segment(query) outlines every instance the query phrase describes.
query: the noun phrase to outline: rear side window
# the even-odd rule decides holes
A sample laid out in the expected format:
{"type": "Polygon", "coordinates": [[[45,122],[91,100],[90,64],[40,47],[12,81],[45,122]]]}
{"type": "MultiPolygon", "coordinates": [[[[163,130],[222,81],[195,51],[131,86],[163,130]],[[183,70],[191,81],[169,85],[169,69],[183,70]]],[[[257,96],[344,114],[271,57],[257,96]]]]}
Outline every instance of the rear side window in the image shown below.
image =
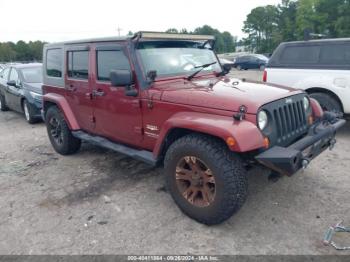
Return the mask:
{"type": "Polygon", "coordinates": [[[110,74],[111,70],[121,69],[130,70],[130,65],[128,59],[122,51],[118,50],[100,50],[102,51],[97,51],[97,74],[98,80],[103,81],[109,81],[110,79],[110,74]]]}
{"type": "Polygon", "coordinates": [[[78,79],[88,79],[88,75],[89,55],[89,51],[69,51],[68,54],[68,77],[78,79]]]}
{"type": "Polygon", "coordinates": [[[322,46],[321,50],[320,59],[320,64],[325,65],[350,65],[350,41],[349,43],[337,44],[329,45],[331,44],[329,44],[322,46]]]}
{"type": "Polygon", "coordinates": [[[47,76],[61,78],[62,76],[62,49],[49,49],[48,51],[47,49],[46,64],[46,72],[47,76]]]}
{"type": "Polygon", "coordinates": [[[318,63],[320,52],[320,46],[314,45],[311,45],[307,46],[289,46],[285,48],[279,60],[280,64],[310,64],[308,65],[316,64],[318,63]]]}

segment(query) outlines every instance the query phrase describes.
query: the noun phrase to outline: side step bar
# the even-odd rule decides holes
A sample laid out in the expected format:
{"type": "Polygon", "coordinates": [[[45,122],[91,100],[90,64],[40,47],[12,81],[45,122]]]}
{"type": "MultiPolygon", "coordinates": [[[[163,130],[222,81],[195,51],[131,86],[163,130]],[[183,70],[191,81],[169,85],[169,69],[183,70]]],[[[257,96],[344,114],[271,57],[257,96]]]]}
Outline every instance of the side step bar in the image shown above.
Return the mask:
{"type": "Polygon", "coordinates": [[[155,166],[157,165],[157,159],[153,156],[152,152],[151,152],[144,150],[139,150],[117,143],[113,142],[105,138],[98,136],[93,136],[85,132],[81,131],[72,131],[72,135],[75,137],[93,144],[124,154],[133,158],[144,162],[150,165],[155,166]]]}

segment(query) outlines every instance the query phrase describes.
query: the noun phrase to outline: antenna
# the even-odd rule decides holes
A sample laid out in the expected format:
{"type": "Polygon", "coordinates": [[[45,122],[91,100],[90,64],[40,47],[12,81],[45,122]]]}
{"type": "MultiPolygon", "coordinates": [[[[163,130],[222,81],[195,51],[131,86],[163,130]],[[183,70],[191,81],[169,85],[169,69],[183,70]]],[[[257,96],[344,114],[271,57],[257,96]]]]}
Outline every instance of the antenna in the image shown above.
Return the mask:
{"type": "Polygon", "coordinates": [[[118,36],[122,35],[120,34],[123,29],[121,29],[118,25],[117,29],[118,33],[118,36]]]}

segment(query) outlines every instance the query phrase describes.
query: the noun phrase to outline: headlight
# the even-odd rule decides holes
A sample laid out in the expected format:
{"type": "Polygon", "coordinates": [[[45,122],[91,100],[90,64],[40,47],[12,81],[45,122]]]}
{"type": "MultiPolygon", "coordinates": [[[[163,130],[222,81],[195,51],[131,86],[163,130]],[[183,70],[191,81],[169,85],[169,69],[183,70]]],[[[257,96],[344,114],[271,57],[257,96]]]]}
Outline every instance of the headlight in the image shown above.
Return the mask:
{"type": "Polygon", "coordinates": [[[260,129],[261,130],[265,129],[268,123],[268,116],[266,112],[267,111],[260,111],[258,114],[258,126],[260,129]]]}
{"type": "Polygon", "coordinates": [[[304,97],[303,102],[305,111],[307,111],[308,110],[310,106],[310,102],[308,98],[306,97],[304,97]]]}
{"type": "Polygon", "coordinates": [[[32,97],[37,100],[41,100],[42,99],[42,95],[31,91],[29,92],[32,97]]]}

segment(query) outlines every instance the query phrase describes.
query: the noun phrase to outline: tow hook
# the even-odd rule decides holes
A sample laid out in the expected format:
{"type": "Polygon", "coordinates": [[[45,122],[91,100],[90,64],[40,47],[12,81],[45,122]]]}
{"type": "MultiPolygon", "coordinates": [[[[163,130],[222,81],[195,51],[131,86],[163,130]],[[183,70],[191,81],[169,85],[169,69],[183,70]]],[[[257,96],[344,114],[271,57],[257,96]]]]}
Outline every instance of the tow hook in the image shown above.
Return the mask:
{"type": "Polygon", "coordinates": [[[305,170],[308,166],[310,162],[308,159],[303,159],[301,165],[302,163],[302,168],[305,170]]]}
{"type": "Polygon", "coordinates": [[[334,138],[330,140],[329,145],[329,149],[331,152],[334,148],[336,143],[336,139],[334,138]]]}
{"type": "Polygon", "coordinates": [[[342,222],[344,221],[342,221],[340,222],[334,226],[329,227],[329,228],[325,234],[324,236],[323,243],[326,246],[332,246],[337,250],[350,250],[350,246],[346,247],[347,246],[339,246],[333,241],[332,240],[333,236],[338,232],[345,233],[350,233],[350,227],[346,227],[342,225],[342,222]]]}

